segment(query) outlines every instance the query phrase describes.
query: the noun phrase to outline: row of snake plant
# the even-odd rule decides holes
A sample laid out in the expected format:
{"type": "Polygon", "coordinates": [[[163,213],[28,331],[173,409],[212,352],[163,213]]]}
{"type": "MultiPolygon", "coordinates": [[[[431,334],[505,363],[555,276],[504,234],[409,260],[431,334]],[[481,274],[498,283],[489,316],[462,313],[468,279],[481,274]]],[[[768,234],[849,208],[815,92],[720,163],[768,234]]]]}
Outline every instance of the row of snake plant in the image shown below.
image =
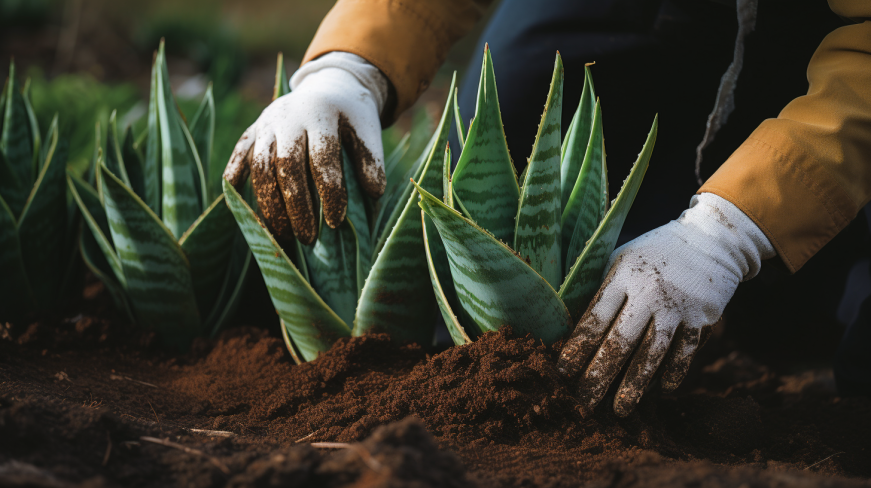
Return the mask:
{"type": "Polygon", "coordinates": [[[53,310],[73,278],[75,266],[73,239],[75,232],[75,205],[68,205],[64,181],[69,143],[59,133],[58,118],[56,114],[43,138],[29,99],[29,82],[21,89],[16,79],[14,63],[11,63],[8,78],[0,96],[0,321],[18,318],[34,313],[53,310]]]}
{"type": "MultiPolygon", "coordinates": [[[[656,121],[633,169],[610,209],[600,109],[587,68],[582,98],[565,140],[561,144],[562,66],[558,55],[552,84],[530,162],[519,182],[505,142],[491,57],[488,49],[484,57],[475,117],[466,134],[458,108],[454,78],[438,126],[422,153],[411,161],[398,151],[386,158],[387,190],[380,202],[367,201],[357,185],[347,157],[343,162],[349,202],[346,221],[335,230],[321,223],[317,241],[309,247],[298,242],[282,249],[260,220],[256,212],[228,182],[223,181],[226,199],[259,265],[282,325],[281,331],[296,362],[312,360],[339,338],[380,330],[399,340],[411,340],[426,344],[432,341],[434,326],[433,316],[437,304],[456,344],[465,344],[481,333],[507,325],[550,343],[566,335],[600,284],[602,273],[648,164],[656,134],[656,121]],[[451,122],[455,123],[463,149],[452,177],[450,151],[445,151],[451,122]]],[[[289,92],[281,62],[276,77],[276,97],[289,92]]]]}
{"type": "Polygon", "coordinates": [[[186,348],[194,337],[218,330],[232,316],[238,305],[251,256],[219,189],[224,165],[211,159],[215,122],[215,106],[210,86],[197,111],[188,124],[178,109],[170,88],[163,41],[153,61],[146,131],[137,140],[129,127],[122,136],[118,131],[115,113],[110,118],[104,153],[98,140],[94,163],[83,179],[68,173],[67,185],[84,218],[79,245],[83,259],[92,272],[105,284],[116,304],[133,321],[156,332],[163,341],[180,348],[186,348]]]}

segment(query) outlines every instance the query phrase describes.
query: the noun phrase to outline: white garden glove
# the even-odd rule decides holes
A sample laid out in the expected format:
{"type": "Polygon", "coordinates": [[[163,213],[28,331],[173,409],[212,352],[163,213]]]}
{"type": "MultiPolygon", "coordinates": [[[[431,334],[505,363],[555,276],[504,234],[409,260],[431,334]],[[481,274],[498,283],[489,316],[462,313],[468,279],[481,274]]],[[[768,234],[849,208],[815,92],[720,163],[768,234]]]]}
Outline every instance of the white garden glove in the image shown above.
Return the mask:
{"type": "Polygon", "coordinates": [[[295,237],[305,244],[311,244],[317,238],[319,210],[310,191],[309,180],[313,180],[322,204],[325,223],[334,229],[344,220],[347,204],[347,194],[343,179],[353,175],[343,175],[341,149],[343,145],[353,163],[357,179],[367,195],[376,199],[383,194],[386,182],[384,168],[380,116],[387,100],[388,81],[378,69],[357,55],[341,52],[332,52],[306,64],[291,77],[292,92],[276,100],[264,110],[256,122],[245,131],[236,146],[223,176],[238,189],[250,171],[259,208],[272,233],[280,242],[295,237]]]}
{"type": "Polygon", "coordinates": [[[631,354],[632,359],[614,400],[614,411],[622,417],[632,411],[660,366],[664,366],[661,379],[663,388],[668,391],[675,389],[682,381],[703,335],[720,317],[740,282],[752,278],[758,273],[762,260],[776,256],[771,243],[753,221],[730,202],[710,192],[692,197],[690,207],[678,219],[645,234],[615,250],[606,269],[610,269],[600,289],[561,352],[558,367],[564,375],[574,376],[582,372],[579,395],[581,411],[586,414],[596,407],[631,354]]]}

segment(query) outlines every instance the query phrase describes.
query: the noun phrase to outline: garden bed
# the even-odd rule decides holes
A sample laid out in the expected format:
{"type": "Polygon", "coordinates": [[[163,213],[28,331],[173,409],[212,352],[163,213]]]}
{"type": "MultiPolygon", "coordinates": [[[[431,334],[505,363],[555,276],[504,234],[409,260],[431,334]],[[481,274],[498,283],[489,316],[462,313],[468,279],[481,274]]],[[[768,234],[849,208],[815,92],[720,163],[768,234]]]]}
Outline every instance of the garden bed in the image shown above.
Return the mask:
{"type": "Polygon", "coordinates": [[[797,374],[783,375],[739,352],[726,350],[702,359],[684,386],[675,394],[647,393],[637,412],[622,420],[611,413],[607,397],[592,418],[582,419],[573,406],[574,385],[562,379],[555,368],[556,350],[506,332],[488,334],[476,343],[430,355],[418,346],[393,344],[383,334],[343,340],[315,362],[294,366],[280,337],[257,327],[236,327],[214,340],[199,340],[188,354],[173,354],[113,316],[103,294],[83,307],[88,312],[63,320],[5,327],[0,342],[0,486],[466,486],[495,487],[550,486],[868,486],[871,475],[871,400],[837,398],[829,371],[809,369],[797,374]],[[310,443],[358,443],[356,448],[327,449],[310,443]]]}

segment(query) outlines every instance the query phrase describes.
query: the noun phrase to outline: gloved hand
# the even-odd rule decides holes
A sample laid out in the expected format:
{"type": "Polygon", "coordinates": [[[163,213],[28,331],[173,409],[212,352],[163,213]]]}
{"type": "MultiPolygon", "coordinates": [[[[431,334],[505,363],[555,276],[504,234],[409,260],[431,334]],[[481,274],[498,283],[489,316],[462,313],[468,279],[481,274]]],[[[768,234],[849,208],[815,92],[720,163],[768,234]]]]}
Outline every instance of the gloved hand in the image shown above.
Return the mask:
{"type": "Polygon", "coordinates": [[[357,179],[366,194],[374,198],[382,196],[386,184],[381,136],[380,116],[387,99],[388,81],[380,71],[362,58],[351,53],[335,52],[323,56],[302,66],[291,78],[292,92],[275,100],[243,134],[236,146],[223,175],[237,189],[250,171],[253,185],[260,210],[274,236],[281,242],[294,236],[305,244],[313,243],[317,236],[319,211],[311,195],[309,182],[312,178],[322,204],[325,222],[334,229],[344,220],[347,204],[347,192],[342,169],[341,148],[344,147],[353,163],[357,179]]]}
{"type": "Polygon", "coordinates": [[[631,354],[632,359],[614,400],[614,411],[622,417],[632,411],[660,366],[664,365],[661,382],[666,391],[674,390],[684,378],[705,329],[717,322],[740,282],[752,278],[758,273],[762,260],[776,256],[771,243],[753,221],[727,200],[710,193],[704,193],[692,198],[690,207],[678,219],[645,234],[615,250],[606,269],[610,269],[600,289],[561,352],[558,364],[561,373],[571,376],[583,372],[580,383],[580,410],[587,415],[598,404],[631,354]]]}

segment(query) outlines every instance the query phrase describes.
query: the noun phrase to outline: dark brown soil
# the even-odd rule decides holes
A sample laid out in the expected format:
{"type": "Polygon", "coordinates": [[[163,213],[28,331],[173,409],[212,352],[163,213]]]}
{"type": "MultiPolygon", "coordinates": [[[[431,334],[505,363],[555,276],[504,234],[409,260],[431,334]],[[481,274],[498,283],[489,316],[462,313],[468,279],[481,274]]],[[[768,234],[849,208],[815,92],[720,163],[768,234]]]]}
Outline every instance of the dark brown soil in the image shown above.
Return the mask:
{"type": "Polygon", "coordinates": [[[675,395],[649,391],[633,414],[623,420],[612,415],[608,396],[591,418],[582,419],[575,409],[574,386],[561,378],[555,369],[556,351],[530,339],[492,332],[473,344],[430,356],[415,345],[396,345],[380,334],[342,341],[315,362],[294,366],[281,340],[258,328],[236,328],[213,341],[198,341],[187,355],[172,355],[154,344],[152,339],[112,320],[109,312],[99,311],[52,325],[10,326],[0,331],[0,484],[0,486],[184,486],[188,487],[369,486],[437,487],[702,486],[871,486],[871,400],[837,398],[829,371],[809,369],[794,375],[780,374],[736,351],[708,360],[675,395]],[[318,442],[352,443],[339,450],[316,446],[318,442]],[[167,440],[170,446],[143,440],[142,436],[167,440]]]}

